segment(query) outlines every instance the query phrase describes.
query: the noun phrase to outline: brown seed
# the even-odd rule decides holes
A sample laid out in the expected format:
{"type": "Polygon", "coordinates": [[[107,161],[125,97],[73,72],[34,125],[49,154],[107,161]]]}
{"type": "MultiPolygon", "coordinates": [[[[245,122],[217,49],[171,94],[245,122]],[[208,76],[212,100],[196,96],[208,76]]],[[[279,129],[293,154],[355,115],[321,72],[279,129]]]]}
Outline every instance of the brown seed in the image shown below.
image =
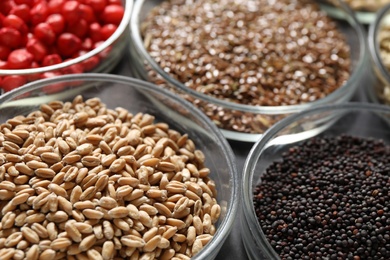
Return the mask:
{"type": "Polygon", "coordinates": [[[35,231],[30,228],[25,226],[26,227],[22,227],[21,230],[22,233],[24,238],[28,241],[33,244],[35,244],[39,243],[40,239],[38,235],[35,231]]]}
{"type": "Polygon", "coordinates": [[[111,241],[105,241],[102,248],[102,256],[104,260],[108,260],[113,258],[114,252],[114,243],[111,241]]]}
{"type": "Polygon", "coordinates": [[[56,254],[54,250],[50,249],[48,249],[44,250],[41,254],[40,253],[39,260],[50,260],[54,259],[56,254]]]}
{"type": "Polygon", "coordinates": [[[125,235],[120,238],[120,242],[121,241],[123,245],[130,247],[140,248],[144,246],[145,244],[145,243],[142,238],[132,235],[125,235]]]}
{"type": "Polygon", "coordinates": [[[109,212],[108,210],[108,215],[109,213],[110,217],[115,218],[122,218],[128,216],[129,212],[129,211],[126,207],[122,206],[121,206],[113,208],[109,212]]]}
{"type": "Polygon", "coordinates": [[[72,244],[72,242],[69,238],[61,237],[62,238],[58,238],[52,241],[50,247],[51,245],[51,249],[56,250],[64,250],[72,244]]]}
{"type": "Polygon", "coordinates": [[[104,215],[103,213],[97,210],[91,209],[84,209],[82,212],[85,217],[89,219],[102,219],[104,215]]]}
{"type": "Polygon", "coordinates": [[[81,241],[79,245],[79,249],[83,252],[86,251],[94,245],[96,241],[96,238],[94,234],[90,235],[86,237],[81,241]]]}

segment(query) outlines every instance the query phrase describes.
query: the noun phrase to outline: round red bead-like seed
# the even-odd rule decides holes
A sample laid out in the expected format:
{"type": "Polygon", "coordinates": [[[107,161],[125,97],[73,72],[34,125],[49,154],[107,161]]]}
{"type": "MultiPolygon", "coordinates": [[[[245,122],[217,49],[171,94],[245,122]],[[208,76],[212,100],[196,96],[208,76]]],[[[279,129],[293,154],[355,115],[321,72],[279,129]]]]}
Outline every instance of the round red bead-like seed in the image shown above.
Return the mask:
{"type": "Polygon", "coordinates": [[[65,3],[65,0],[51,0],[48,4],[48,9],[50,14],[57,14],[61,13],[63,4],[65,3]]]}
{"type": "Polygon", "coordinates": [[[34,25],[36,25],[45,21],[49,14],[49,10],[46,1],[43,1],[36,3],[31,9],[30,13],[31,17],[31,23],[34,25]]]}
{"type": "Polygon", "coordinates": [[[22,4],[14,7],[13,8],[10,12],[10,14],[13,14],[19,17],[26,23],[28,23],[30,20],[30,6],[29,6],[26,4],[22,4]]]}
{"type": "Polygon", "coordinates": [[[25,49],[19,49],[12,51],[9,55],[7,61],[8,64],[8,68],[13,69],[23,69],[30,68],[31,64],[33,61],[33,55],[30,53],[25,49]]]}
{"type": "Polygon", "coordinates": [[[9,53],[10,55],[11,49],[9,47],[2,45],[0,45],[0,60],[7,60],[9,53]]]}
{"type": "Polygon", "coordinates": [[[48,51],[45,45],[37,39],[35,38],[30,38],[27,43],[26,47],[27,51],[33,55],[34,56],[34,60],[38,62],[42,61],[46,55],[47,55],[48,51]]]}
{"type": "Polygon", "coordinates": [[[81,49],[81,41],[78,37],[73,34],[69,33],[63,33],[58,37],[57,44],[58,51],[65,57],[69,57],[73,55],[78,51],[81,49]]]}
{"type": "Polygon", "coordinates": [[[81,14],[82,18],[86,20],[88,23],[92,23],[96,21],[96,16],[95,18],[94,10],[89,6],[85,4],[80,4],[79,7],[79,11],[81,14]]]}
{"type": "Polygon", "coordinates": [[[0,12],[4,15],[8,15],[9,13],[16,4],[15,4],[13,0],[1,0],[0,3],[0,12]]]}
{"type": "Polygon", "coordinates": [[[13,28],[8,27],[4,27],[0,29],[0,44],[2,44],[13,49],[18,48],[22,43],[22,38],[21,33],[17,30],[13,28]]]}
{"type": "Polygon", "coordinates": [[[63,4],[61,13],[68,24],[71,25],[78,26],[78,23],[81,18],[82,18],[80,12],[79,8],[80,4],[78,1],[70,0],[72,1],[68,1],[63,4]]]}
{"type": "Polygon", "coordinates": [[[51,54],[49,55],[48,55],[44,57],[42,62],[42,66],[49,66],[61,63],[62,61],[62,59],[60,55],[58,54],[51,54]]]}
{"type": "Polygon", "coordinates": [[[75,35],[81,39],[85,37],[88,32],[88,24],[84,19],[80,19],[77,25],[69,25],[67,28],[67,32],[71,33],[75,35]]]}
{"type": "Polygon", "coordinates": [[[116,31],[117,27],[116,25],[112,24],[108,24],[104,25],[101,29],[101,33],[103,41],[104,40],[106,40],[116,31]]]}
{"type": "Polygon", "coordinates": [[[93,8],[95,12],[99,13],[102,12],[107,4],[107,1],[105,0],[85,0],[85,3],[93,8]]]}
{"type": "Polygon", "coordinates": [[[101,41],[103,39],[101,31],[102,28],[100,24],[96,22],[89,25],[89,37],[95,42],[101,41]]]}
{"type": "Polygon", "coordinates": [[[65,21],[64,17],[60,14],[52,14],[48,16],[46,20],[46,23],[50,25],[53,31],[58,35],[60,34],[64,31],[65,27],[65,21]]]}
{"type": "Polygon", "coordinates": [[[3,27],[6,27],[13,28],[19,31],[23,35],[28,33],[28,28],[23,19],[13,14],[10,14],[4,18],[3,23],[3,27]]]}
{"type": "Polygon", "coordinates": [[[48,45],[52,45],[56,40],[56,35],[54,31],[50,25],[46,23],[39,23],[34,29],[34,35],[37,39],[41,40],[44,44],[48,45]]]}
{"type": "Polygon", "coordinates": [[[110,23],[113,24],[119,25],[122,20],[124,13],[124,9],[122,6],[118,5],[107,5],[104,9],[101,15],[102,18],[105,23],[110,24],[110,23]]]}
{"type": "Polygon", "coordinates": [[[8,76],[5,76],[2,81],[1,84],[2,89],[6,92],[10,91],[14,89],[24,85],[27,82],[26,77],[19,75],[12,75],[8,76]]]}

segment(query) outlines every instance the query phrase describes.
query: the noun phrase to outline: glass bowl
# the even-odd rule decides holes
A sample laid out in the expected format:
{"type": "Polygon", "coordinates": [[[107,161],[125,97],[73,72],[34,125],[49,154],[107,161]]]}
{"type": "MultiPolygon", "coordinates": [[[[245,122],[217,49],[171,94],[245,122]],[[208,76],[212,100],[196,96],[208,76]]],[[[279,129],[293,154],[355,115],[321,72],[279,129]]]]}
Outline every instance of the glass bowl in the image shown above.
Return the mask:
{"type": "Polygon", "coordinates": [[[128,43],[128,28],[134,1],[135,0],[122,0],[124,11],[123,17],[115,32],[110,37],[95,48],[79,56],[51,66],[23,69],[0,69],[0,87],[2,83],[2,77],[5,83],[7,77],[11,80],[7,80],[7,89],[17,87],[34,80],[50,77],[55,77],[62,74],[70,74],[86,72],[92,72],[99,73],[110,72],[119,62],[123,56],[123,52],[128,43]]]}
{"type": "Polygon", "coordinates": [[[217,193],[217,200],[221,207],[221,214],[216,226],[216,232],[213,238],[193,259],[211,259],[215,258],[228,235],[235,220],[239,202],[238,189],[238,176],[235,163],[234,155],[230,147],[213,123],[198,110],[188,102],[179,98],[171,93],[146,82],[128,77],[106,74],[84,73],[86,74],[65,75],[53,78],[35,81],[0,96],[0,123],[4,123],[7,119],[19,115],[25,115],[39,108],[41,104],[56,100],[65,101],[70,101],[78,95],[82,95],[84,100],[97,97],[110,108],[123,107],[135,115],[140,112],[155,115],[155,122],[164,122],[168,124],[170,129],[183,133],[187,133],[189,138],[193,141],[197,149],[203,151],[206,160],[205,164],[210,170],[210,177],[215,181],[217,193]],[[58,85],[62,86],[58,90],[58,85]]]}
{"type": "MultiPolygon", "coordinates": [[[[131,44],[130,49],[131,57],[134,62],[132,69],[133,76],[152,82],[158,85],[162,85],[177,93],[194,104],[204,112],[210,119],[216,123],[226,138],[239,141],[254,142],[260,137],[262,133],[280,119],[286,116],[303,110],[319,104],[331,104],[345,102],[351,98],[363,77],[362,73],[365,69],[367,63],[366,42],[363,29],[351,10],[344,4],[341,5],[341,9],[346,16],[346,20],[336,20],[338,29],[344,34],[348,45],[350,46],[351,60],[351,64],[350,68],[351,74],[349,80],[343,85],[333,92],[321,99],[303,104],[294,105],[272,106],[256,106],[232,102],[221,99],[193,90],[177,80],[172,78],[168,73],[164,71],[150,55],[144,46],[144,40],[141,34],[141,26],[150,10],[162,2],[155,0],[148,1],[140,0],[135,3],[130,23],[131,37],[131,44]]],[[[321,4],[321,8],[326,7],[321,4]]]]}
{"type": "Polygon", "coordinates": [[[346,134],[366,138],[383,139],[388,145],[390,142],[390,127],[389,123],[390,115],[390,108],[384,105],[368,103],[351,103],[342,104],[319,106],[288,117],[278,122],[263,135],[254,145],[249,153],[245,163],[243,171],[242,194],[243,215],[241,223],[243,238],[243,242],[247,253],[250,259],[278,259],[279,257],[265,236],[259,223],[255,210],[253,202],[253,193],[257,185],[261,182],[261,178],[265,170],[270,166],[272,162],[279,161],[281,155],[292,147],[297,145],[314,137],[323,136],[327,136],[334,137],[346,134]]]}
{"type": "Polygon", "coordinates": [[[366,88],[368,95],[373,102],[380,103],[390,104],[390,66],[389,61],[385,61],[386,53],[386,49],[384,48],[386,39],[387,38],[386,33],[388,30],[390,33],[390,4],[389,4],[378,11],[376,19],[371,23],[369,27],[368,38],[368,44],[372,65],[373,74],[376,78],[376,84],[373,84],[373,87],[366,88]]]}

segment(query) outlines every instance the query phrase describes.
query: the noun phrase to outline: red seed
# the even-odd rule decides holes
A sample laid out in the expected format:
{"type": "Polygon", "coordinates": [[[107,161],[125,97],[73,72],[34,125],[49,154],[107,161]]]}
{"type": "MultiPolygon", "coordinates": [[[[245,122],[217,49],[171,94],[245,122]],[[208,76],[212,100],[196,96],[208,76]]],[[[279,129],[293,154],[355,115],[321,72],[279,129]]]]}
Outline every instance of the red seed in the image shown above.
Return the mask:
{"type": "Polygon", "coordinates": [[[1,0],[0,3],[0,12],[4,15],[8,15],[9,13],[15,5],[14,1],[10,0],[1,0]]]}
{"type": "Polygon", "coordinates": [[[10,55],[11,49],[9,47],[2,45],[0,45],[0,60],[7,60],[9,53],[10,55]]]}
{"type": "Polygon", "coordinates": [[[72,1],[72,0],[64,3],[62,7],[62,11],[61,12],[65,20],[69,25],[78,26],[78,23],[81,18],[81,13],[80,15],[79,7],[80,3],[77,1],[72,1]]]}
{"type": "Polygon", "coordinates": [[[56,36],[54,31],[50,25],[46,23],[39,23],[34,29],[34,36],[38,39],[40,40],[47,45],[52,45],[56,40],[56,36]]]}
{"type": "Polygon", "coordinates": [[[61,13],[62,8],[64,3],[65,3],[65,0],[51,0],[48,4],[48,9],[50,14],[57,14],[61,13]]]}
{"type": "Polygon", "coordinates": [[[22,38],[21,33],[17,30],[13,28],[8,27],[4,27],[0,29],[0,44],[4,45],[13,49],[18,48],[22,43],[22,38]]]}
{"type": "Polygon", "coordinates": [[[22,4],[14,7],[13,8],[10,12],[10,14],[13,14],[19,17],[26,23],[28,23],[30,20],[30,6],[26,4],[22,4]]]}
{"type": "Polygon", "coordinates": [[[10,91],[14,89],[24,85],[27,82],[26,77],[19,75],[13,75],[9,76],[5,76],[2,81],[1,84],[2,89],[6,92],[10,91]]]}
{"type": "Polygon", "coordinates": [[[94,41],[92,42],[97,42],[103,40],[102,34],[101,31],[102,28],[100,24],[96,22],[89,25],[89,37],[94,41]]]}
{"type": "Polygon", "coordinates": [[[62,61],[62,59],[60,55],[58,54],[52,54],[48,55],[43,58],[42,65],[43,67],[48,66],[49,66],[61,63],[62,61]]]}
{"type": "Polygon", "coordinates": [[[28,28],[24,20],[17,16],[13,14],[10,14],[4,18],[3,21],[3,26],[6,27],[13,28],[17,30],[23,35],[27,34],[28,32],[28,28]]]}
{"type": "Polygon", "coordinates": [[[83,19],[87,21],[88,23],[92,23],[96,21],[96,16],[95,18],[94,10],[89,6],[84,4],[80,4],[79,6],[79,10],[83,19]]]}
{"type": "Polygon", "coordinates": [[[104,25],[101,29],[101,33],[103,41],[104,40],[106,40],[116,31],[117,27],[116,25],[112,24],[108,24],[104,25]]]}
{"type": "Polygon", "coordinates": [[[34,38],[30,38],[27,43],[26,47],[27,51],[31,53],[34,57],[34,60],[38,62],[42,61],[47,54],[48,52],[47,47],[41,42],[38,39],[34,38]]]}
{"type": "Polygon", "coordinates": [[[81,41],[78,37],[73,34],[69,33],[63,33],[58,37],[57,44],[58,51],[65,57],[69,57],[73,55],[81,49],[81,41]]]}
{"type": "Polygon", "coordinates": [[[9,55],[7,61],[9,69],[23,69],[30,68],[32,62],[34,57],[32,57],[34,56],[30,53],[25,49],[19,49],[12,51],[9,55]]]}
{"type": "Polygon", "coordinates": [[[71,33],[75,35],[81,39],[85,37],[88,31],[88,24],[84,19],[80,19],[77,25],[72,25],[68,26],[67,31],[67,32],[71,33]]]}
{"type": "Polygon", "coordinates": [[[110,24],[110,23],[113,24],[119,25],[122,20],[124,13],[124,9],[122,6],[118,5],[107,5],[104,9],[101,15],[102,18],[105,23],[110,24]]]}
{"type": "Polygon", "coordinates": [[[46,1],[42,1],[37,3],[32,7],[32,8],[30,12],[31,18],[31,23],[34,25],[36,25],[45,21],[47,18],[49,14],[49,10],[46,1]]]}
{"type": "Polygon", "coordinates": [[[95,12],[99,13],[102,12],[107,4],[107,1],[105,0],[85,0],[85,3],[93,8],[95,12]]]}
{"type": "Polygon", "coordinates": [[[50,25],[53,31],[58,35],[62,33],[64,31],[65,27],[65,20],[61,14],[52,14],[48,16],[46,20],[46,23],[50,25]]]}

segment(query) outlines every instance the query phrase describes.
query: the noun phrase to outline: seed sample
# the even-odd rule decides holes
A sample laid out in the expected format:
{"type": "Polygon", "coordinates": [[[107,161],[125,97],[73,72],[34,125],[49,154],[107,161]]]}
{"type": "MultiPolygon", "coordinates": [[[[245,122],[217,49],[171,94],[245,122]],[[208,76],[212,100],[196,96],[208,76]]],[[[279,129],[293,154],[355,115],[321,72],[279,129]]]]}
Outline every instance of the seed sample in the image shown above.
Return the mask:
{"type": "MultiPolygon", "coordinates": [[[[296,1],[280,0],[271,2],[264,0],[214,0],[180,1],[167,0],[149,13],[142,27],[142,33],[145,45],[150,55],[164,71],[187,87],[204,94],[231,102],[256,106],[279,106],[296,105],[314,101],[325,97],[344,84],[349,79],[350,50],[343,36],[338,30],[336,25],[313,1],[303,0],[296,1]]],[[[196,100],[192,99],[219,127],[242,132],[260,132],[272,125],[272,118],[248,116],[196,100]]],[[[162,81],[151,70],[150,75],[151,80],[158,84],[162,81]]]]}
{"type": "Polygon", "coordinates": [[[253,203],[261,227],[269,242],[282,259],[390,259],[390,211],[389,207],[390,193],[390,146],[381,141],[343,135],[338,137],[332,137],[314,138],[298,146],[291,148],[283,154],[281,161],[272,163],[266,170],[254,192],[253,203]]]}
{"type": "Polygon", "coordinates": [[[0,259],[169,259],[176,256],[182,259],[188,259],[200,251],[212,238],[216,230],[215,224],[219,217],[221,209],[216,200],[216,184],[208,177],[210,170],[204,166],[205,156],[188,136],[171,129],[164,123],[155,123],[152,114],[133,114],[123,108],[109,109],[97,97],[84,101],[80,95],[71,102],[54,101],[41,106],[39,111],[33,112],[26,116],[17,116],[0,125],[0,259]]]}

